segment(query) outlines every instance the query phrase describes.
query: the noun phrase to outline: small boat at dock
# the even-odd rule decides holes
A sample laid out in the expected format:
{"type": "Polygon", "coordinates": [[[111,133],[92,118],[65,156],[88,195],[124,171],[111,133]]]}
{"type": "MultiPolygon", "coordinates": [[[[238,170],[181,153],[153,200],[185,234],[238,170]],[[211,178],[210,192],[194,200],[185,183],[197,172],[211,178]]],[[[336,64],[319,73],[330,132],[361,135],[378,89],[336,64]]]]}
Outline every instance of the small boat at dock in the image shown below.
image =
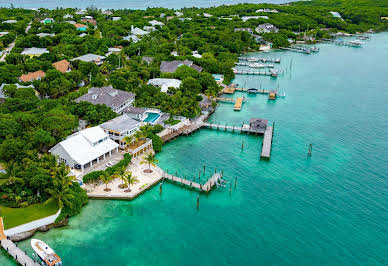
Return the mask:
{"type": "Polygon", "coordinates": [[[36,239],[31,239],[31,246],[36,253],[39,257],[45,264],[43,265],[52,266],[60,266],[62,265],[62,261],[60,257],[55,253],[53,249],[50,248],[47,244],[40,240],[36,239]]]}

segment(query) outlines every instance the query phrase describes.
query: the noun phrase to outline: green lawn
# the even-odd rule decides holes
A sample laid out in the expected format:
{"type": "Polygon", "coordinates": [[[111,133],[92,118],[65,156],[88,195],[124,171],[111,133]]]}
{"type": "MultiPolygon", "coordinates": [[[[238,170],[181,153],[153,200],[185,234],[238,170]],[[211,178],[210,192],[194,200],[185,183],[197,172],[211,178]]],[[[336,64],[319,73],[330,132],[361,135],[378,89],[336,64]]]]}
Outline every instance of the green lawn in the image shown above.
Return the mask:
{"type": "Polygon", "coordinates": [[[4,225],[5,229],[7,229],[26,223],[39,219],[55,214],[58,210],[57,202],[51,200],[46,204],[34,204],[24,208],[12,208],[0,206],[0,214],[3,218],[4,225]]]}

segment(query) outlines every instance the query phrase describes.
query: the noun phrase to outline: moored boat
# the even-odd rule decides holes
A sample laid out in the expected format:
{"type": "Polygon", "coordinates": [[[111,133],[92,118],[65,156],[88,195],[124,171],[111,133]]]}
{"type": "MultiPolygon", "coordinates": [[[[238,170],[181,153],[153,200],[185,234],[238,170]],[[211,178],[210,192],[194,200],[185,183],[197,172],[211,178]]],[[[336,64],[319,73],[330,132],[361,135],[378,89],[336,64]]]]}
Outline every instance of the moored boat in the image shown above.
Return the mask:
{"type": "Polygon", "coordinates": [[[54,250],[50,248],[47,244],[40,240],[36,239],[31,239],[31,246],[43,262],[48,266],[60,266],[62,265],[62,261],[60,257],[54,252],[54,250]]]}

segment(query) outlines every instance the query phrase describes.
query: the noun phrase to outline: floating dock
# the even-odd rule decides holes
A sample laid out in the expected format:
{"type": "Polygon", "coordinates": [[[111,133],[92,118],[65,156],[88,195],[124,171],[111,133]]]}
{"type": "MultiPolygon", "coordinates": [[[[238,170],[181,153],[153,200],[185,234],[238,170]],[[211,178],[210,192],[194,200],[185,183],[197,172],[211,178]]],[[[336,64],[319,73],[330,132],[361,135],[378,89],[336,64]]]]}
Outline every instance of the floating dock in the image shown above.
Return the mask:
{"type": "Polygon", "coordinates": [[[20,264],[22,265],[29,266],[40,266],[40,264],[39,263],[34,261],[23,251],[10,240],[8,239],[7,238],[4,232],[3,220],[1,216],[0,219],[0,237],[1,247],[20,264]]]}
{"type": "Polygon", "coordinates": [[[242,61],[255,62],[265,62],[263,63],[267,62],[280,63],[281,59],[279,58],[266,58],[250,57],[238,57],[238,60],[242,61]]]}
{"type": "Polygon", "coordinates": [[[238,97],[235,102],[234,109],[234,111],[240,111],[242,106],[243,100],[243,98],[242,97],[238,97]]]}
{"type": "Polygon", "coordinates": [[[178,177],[165,173],[165,174],[162,179],[166,179],[170,181],[175,182],[178,184],[185,185],[186,187],[193,188],[199,190],[203,192],[207,192],[211,190],[217,183],[218,181],[222,179],[222,175],[220,173],[216,173],[205,183],[204,184],[195,182],[190,180],[178,177]]]}
{"type": "Polygon", "coordinates": [[[273,131],[274,125],[272,126],[267,126],[266,130],[265,131],[263,140],[262,145],[262,150],[260,158],[266,159],[270,159],[272,145],[273,131]]]}

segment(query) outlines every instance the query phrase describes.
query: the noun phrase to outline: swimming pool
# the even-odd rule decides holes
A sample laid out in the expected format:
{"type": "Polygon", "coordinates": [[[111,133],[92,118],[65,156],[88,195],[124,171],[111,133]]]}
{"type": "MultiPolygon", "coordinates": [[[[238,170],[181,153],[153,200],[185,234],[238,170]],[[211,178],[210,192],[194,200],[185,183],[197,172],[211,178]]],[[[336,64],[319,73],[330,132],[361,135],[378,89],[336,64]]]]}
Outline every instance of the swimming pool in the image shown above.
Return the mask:
{"type": "Polygon", "coordinates": [[[160,116],[160,114],[156,113],[148,113],[148,115],[146,119],[145,118],[144,122],[149,122],[147,123],[153,124],[160,116]]]}

